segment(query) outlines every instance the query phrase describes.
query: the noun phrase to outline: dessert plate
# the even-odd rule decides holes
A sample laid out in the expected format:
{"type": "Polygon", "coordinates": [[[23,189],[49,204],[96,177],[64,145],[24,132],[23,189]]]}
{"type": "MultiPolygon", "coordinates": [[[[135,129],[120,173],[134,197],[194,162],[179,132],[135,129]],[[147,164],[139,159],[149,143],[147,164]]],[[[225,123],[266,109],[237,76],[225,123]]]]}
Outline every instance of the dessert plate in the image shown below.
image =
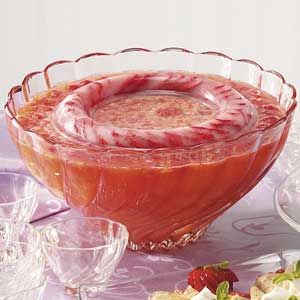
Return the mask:
{"type": "MultiPolygon", "coordinates": [[[[152,292],[160,290],[171,291],[178,289],[185,289],[187,286],[187,275],[190,270],[172,272],[146,278],[137,279],[117,284],[107,285],[105,289],[103,286],[82,286],[79,298],[80,300],[95,299],[108,300],[117,299],[146,300],[152,292]],[[95,288],[99,289],[103,288],[103,292],[95,292],[95,288]]],[[[247,292],[255,280],[258,275],[286,267],[295,261],[300,259],[300,250],[285,250],[287,251],[278,252],[254,258],[230,262],[230,267],[237,275],[240,281],[235,286],[235,290],[247,292]]]]}

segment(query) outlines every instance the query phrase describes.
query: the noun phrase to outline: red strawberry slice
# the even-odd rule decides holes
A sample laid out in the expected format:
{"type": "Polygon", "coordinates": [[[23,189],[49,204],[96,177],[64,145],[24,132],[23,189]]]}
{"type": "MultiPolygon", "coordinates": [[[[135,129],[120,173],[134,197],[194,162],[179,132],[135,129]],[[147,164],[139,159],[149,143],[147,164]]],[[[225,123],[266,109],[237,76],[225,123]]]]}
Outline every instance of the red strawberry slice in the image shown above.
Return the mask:
{"type": "Polygon", "coordinates": [[[233,288],[233,283],[238,281],[237,277],[233,271],[224,266],[224,263],[221,264],[199,267],[190,272],[188,278],[188,284],[200,292],[206,286],[211,292],[216,293],[216,290],[219,284],[224,281],[229,281],[229,287],[231,292],[233,288]]]}
{"type": "Polygon", "coordinates": [[[280,274],[285,272],[285,269],[281,268],[282,269],[278,269],[275,273],[276,273],[280,274]]]}

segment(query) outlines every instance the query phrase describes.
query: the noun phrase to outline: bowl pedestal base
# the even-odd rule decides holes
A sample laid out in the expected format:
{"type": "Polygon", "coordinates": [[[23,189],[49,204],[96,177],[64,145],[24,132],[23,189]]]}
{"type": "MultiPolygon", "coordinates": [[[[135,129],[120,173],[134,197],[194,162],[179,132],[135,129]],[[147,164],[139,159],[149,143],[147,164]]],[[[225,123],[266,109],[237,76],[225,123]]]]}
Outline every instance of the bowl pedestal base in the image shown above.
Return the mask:
{"type": "Polygon", "coordinates": [[[130,239],[127,247],[131,250],[133,251],[154,252],[159,252],[172,250],[186,246],[186,245],[194,242],[202,236],[203,236],[207,229],[209,225],[204,226],[206,227],[201,226],[201,228],[196,229],[190,232],[185,233],[180,237],[176,240],[174,240],[170,238],[160,242],[147,241],[147,242],[135,243],[132,241],[130,239]]]}

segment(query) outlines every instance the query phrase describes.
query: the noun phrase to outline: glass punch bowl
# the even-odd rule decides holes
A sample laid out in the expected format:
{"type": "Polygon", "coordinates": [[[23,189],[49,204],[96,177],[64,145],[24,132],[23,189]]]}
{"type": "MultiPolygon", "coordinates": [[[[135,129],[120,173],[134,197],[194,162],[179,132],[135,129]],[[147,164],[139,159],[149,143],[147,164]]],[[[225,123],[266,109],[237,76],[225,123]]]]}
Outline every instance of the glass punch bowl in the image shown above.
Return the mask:
{"type": "MultiPolygon", "coordinates": [[[[126,225],[130,235],[129,247],[133,250],[156,251],[181,247],[198,239],[215,219],[252,189],[263,177],[271,167],[280,153],[285,143],[296,105],[296,92],[293,86],[287,83],[282,75],[274,71],[266,71],[257,63],[245,59],[235,60],[223,54],[214,52],[196,53],[180,48],[168,48],[158,51],[136,48],[130,48],[113,54],[95,53],[85,55],[74,61],[58,61],[50,64],[42,71],[28,74],[20,85],[11,89],[5,109],[8,127],[11,136],[24,162],[33,175],[55,195],[66,200],[70,206],[80,211],[85,215],[110,218],[126,225]],[[223,80],[229,79],[249,84],[272,95],[286,112],[284,116],[266,128],[253,130],[234,138],[194,145],[166,147],[125,147],[96,145],[92,141],[61,144],[34,131],[26,129],[18,119],[18,111],[41,95],[45,99],[57,96],[57,91],[63,91],[66,85],[72,83],[72,91],[102,74],[119,74],[125,71],[130,73],[137,70],[149,70],[156,72],[167,70],[168,72],[181,71],[199,74],[212,74],[222,76],[223,80]]],[[[175,85],[170,85],[169,90],[174,91],[175,85]]],[[[42,107],[44,99],[39,102],[42,107]]]]}

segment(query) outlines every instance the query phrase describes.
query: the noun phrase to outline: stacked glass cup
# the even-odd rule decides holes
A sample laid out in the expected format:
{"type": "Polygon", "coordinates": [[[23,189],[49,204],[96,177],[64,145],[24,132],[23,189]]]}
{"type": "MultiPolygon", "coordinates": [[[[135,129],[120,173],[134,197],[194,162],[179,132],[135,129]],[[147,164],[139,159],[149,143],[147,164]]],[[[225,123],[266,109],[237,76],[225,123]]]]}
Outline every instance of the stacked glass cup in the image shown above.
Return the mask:
{"type": "Polygon", "coordinates": [[[38,230],[29,223],[37,207],[37,197],[39,186],[31,177],[20,174],[0,172],[0,300],[42,300],[47,281],[44,274],[45,260],[69,293],[77,295],[79,287],[85,284],[104,285],[113,273],[125,250],[128,240],[128,232],[125,226],[112,220],[101,218],[73,217],[49,224],[38,230]]]}
{"type": "Polygon", "coordinates": [[[37,207],[37,196],[39,188],[38,184],[30,177],[22,174],[4,172],[0,172],[0,300],[37,300],[42,299],[46,284],[46,279],[44,275],[44,270],[45,260],[42,251],[42,243],[41,234],[32,226],[28,223],[31,219],[37,207]]]}

